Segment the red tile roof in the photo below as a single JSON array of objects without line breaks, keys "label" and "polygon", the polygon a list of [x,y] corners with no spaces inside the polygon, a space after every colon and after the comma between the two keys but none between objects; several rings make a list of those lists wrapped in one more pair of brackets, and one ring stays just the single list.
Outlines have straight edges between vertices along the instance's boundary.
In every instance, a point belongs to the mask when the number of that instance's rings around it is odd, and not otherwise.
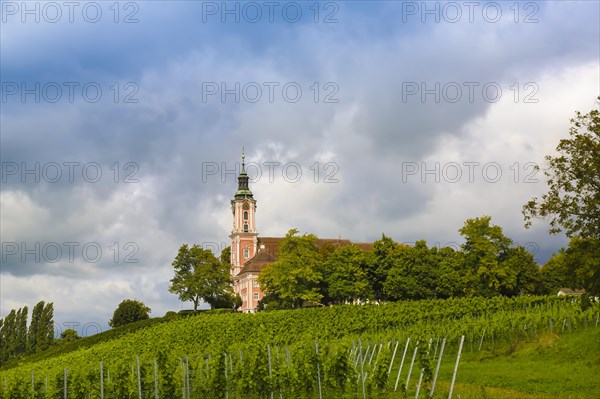
[{"label": "red tile roof", "polygon": [[[275,261],[280,251],[280,242],[285,238],[281,237],[258,237],[258,251],[254,257],[245,262],[238,276],[247,273],[258,273],[267,265]],[[317,247],[321,248],[327,245],[330,245],[337,248],[353,244],[350,240],[344,239],[317,239]],[[363,251],[371,250],[373,247],[373,243],[353,243]]]}]

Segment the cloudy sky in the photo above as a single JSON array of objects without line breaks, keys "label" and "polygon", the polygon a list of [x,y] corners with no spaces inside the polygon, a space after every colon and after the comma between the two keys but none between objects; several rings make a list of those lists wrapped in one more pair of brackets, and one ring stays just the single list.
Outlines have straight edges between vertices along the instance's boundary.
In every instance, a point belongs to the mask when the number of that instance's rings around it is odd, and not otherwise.
[{"label": "cloudy sky", "polygon": [[154,316],[189,307],[168,292],[172,261],[181,243],[196,243],[218,250],[226,246],[231,226],[230,200],[235,191],[241,151],[245,147],[252,189],[258,202],[257,226],[262,236],[283,236],[291,227],[323,237],[341,237],[361,242],[377,240],[383,232],[402,243],[426,239],[430,245],[460,245],[458,230],[467,218],[489,215],[516,242],[527,247],[541,265],[566,242],[565,236],[549,236],[543,220],[524,230],[521,209],[526,200],[545,192],[544,175],[534,170],[568,133],[569,121],[576,110],[590,111],[600,90],[600,10],[598,1],[496,2],[305,1],[268,2],[134,1],[129,2],[1,2],[1,230],[2,252],[0,317],[15,308],[45,300],[55,303],[55,318],[60,328],[75,327],[85,336],[104,328],[120,300],[136,297],[149,305]]}]

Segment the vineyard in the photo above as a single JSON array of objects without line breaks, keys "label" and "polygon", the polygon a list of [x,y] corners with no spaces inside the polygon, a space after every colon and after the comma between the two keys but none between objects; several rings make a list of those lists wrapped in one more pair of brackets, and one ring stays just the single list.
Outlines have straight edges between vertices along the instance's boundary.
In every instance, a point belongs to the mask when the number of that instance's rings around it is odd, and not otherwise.
[{"label": "vineyard", "polygon": [[548,333],[562,335],[599,328],[600,311],[597,303],[584,309],[577,300],[549,297],[519,297],[515,298],[470,298],[391,303],[383,305],[341,306],[285,311],[262,312],[257,314],[220,314],[189,317],[151,326],[114,339],[58,356],[0,371],[0,398],[183,398],[347,398],[460,397],[461,391],[451,385],[461,380],[460,356],[504,347]]}]

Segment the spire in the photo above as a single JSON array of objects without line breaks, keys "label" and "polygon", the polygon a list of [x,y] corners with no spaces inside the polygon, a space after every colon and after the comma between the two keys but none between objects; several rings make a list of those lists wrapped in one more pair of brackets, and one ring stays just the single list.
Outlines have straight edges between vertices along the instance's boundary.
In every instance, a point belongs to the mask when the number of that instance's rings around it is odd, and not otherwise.
[{"label": "spire", "polygon": [[249,178],[245,170],[245,153],[243,147],[242,152],[242,166],[240,175],[238,177],[238,190],[236,191],[235,198],[237,199],[248,198],[252,198],[253,196],[252,192],[250,191],[248,181],[249,183]]},{"label": "spire", "polygon": [[242,165],[241,174],[244,175],[246,174],[245,169],[245,156],[244,147],[242,147]]}]

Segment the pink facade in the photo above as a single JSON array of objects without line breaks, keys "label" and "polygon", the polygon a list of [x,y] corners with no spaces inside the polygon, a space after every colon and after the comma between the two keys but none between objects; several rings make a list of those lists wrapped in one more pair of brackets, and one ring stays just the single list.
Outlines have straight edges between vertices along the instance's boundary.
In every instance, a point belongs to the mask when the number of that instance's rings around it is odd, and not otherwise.
[{"label": "pink facade", "polygon": [[233,223],[232,230],[230,235],[231,243],[231,272],[234,282],[234,293],[240,295],[243,301],[240,310],[244,312],[255,312],[258,306],[258,302],[262,299],[264,295],[260,289],[257,279],[258,273],[247,272],[244,268],[248,261],[254,258],[257,252],[257,238],[258,234],[255,223],[256,203],[248,186],[248,177],[245,171],[245,156],[242,154],[242,170],[238,179],[238,189],[234,197],[231,202]]}]

